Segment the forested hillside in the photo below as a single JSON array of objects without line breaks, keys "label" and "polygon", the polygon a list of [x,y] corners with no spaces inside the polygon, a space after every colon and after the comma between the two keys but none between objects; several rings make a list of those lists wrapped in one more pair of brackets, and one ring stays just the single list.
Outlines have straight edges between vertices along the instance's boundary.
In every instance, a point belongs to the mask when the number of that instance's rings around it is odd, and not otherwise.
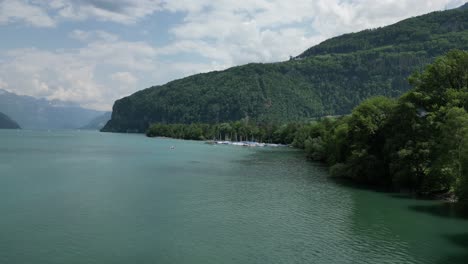
[{"label": "forested hillside", "polygon": [[410,81],[414,88],[397,100],[383,97],[378,97],[367,100],[354,109],[350,115],[334,119],[329,119],[297,127],[292,133],[295,138],[291,141],[296,147],[304,148],[311,159],[326,162],[331,166],[331,172],[333,176],[350,178],[355,181],[402,189],[408,189],[422,194],[455,193],[458,198],[468,202],[468,52],[452,51],[445,56],[439,58],[422,73],[416,73],[411,76]]},{"label": "forested hillside", "polygon": [[249,140],[288,144],[304,150],[310,159],[327,163],[333,176],[348,178],[354,181],[399,190],[404,189],[425,195],[444,194],[454,195],[460,199],[468,202],[468,52],[454,50],[439,58],[422,73],[416,73],[411,76],[410,81],[414,88],[402,96],[398,100],[381,96],[367,99],[355,108],[350,115],[325,118],[316,121],[299,123],[290,123],[279,126],[254,124],[245,120],[228,123],[214,124],[153,124],[147,131],[148,136],[160,136],[198,140],[212,139],[223,140]]},{"label": "forested hillside", "polygon": [[307,50],[297,58],[304,58],[312,56],[334,53],[340,54],[361,51],[375,50],[392,53],[401,52],[423,52],[432,57],[437,56],[446,50],[457,48],[461,40],[466,40],[466,34],[459,35],[458,33],[468,31],[468,21],[466,11],[468,7],[468,3],[458,9],[440,12],[435,12],[418,17],[404,20],[393,25],[381,28],[367,30],[357,33],[347,34],[327,40],[320,44]]},{"label": "forested hillside", "polygon": [[454,48],[468,50],[468,10],[460,8],[453,10],[433,13],[403,21],[387,27],[345,35],[328,40],[306,51],[298,57],[286,62],[267,64],[250,64],[233,68],[223,71],[200,74],[171,82],[165,85],[152,87],[115,102],[112,117],[103,130],[114,132],[144,132],[151,123],[215,123],[248,119],[258,123],[279,123],[304,120],[321,116],[347,114],[364,99],[377,95],[396,97],[410,89],[406,77],[416,70],[420,70],[439,56]]}]

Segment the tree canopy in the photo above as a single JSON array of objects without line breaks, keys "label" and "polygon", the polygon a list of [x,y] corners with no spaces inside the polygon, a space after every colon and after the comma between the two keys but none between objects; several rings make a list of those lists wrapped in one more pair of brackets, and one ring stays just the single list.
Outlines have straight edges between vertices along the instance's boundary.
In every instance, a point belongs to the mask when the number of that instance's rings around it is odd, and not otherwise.
[{"label": "tree canopy", "polygon": [[366,100],[353,110],[351,115],[310,124],[302,128],[310,131],[306,137],[300,130],[296,134],[296,139],[301,138],[305,143],[305,149],[311,159],[329,162],[333,175],[349,178],[359,182],[374,184],[400,189],[409,189],[423,194],[444,193],[449,192],[456,193],[461,200],[468,200],[468,52],[454,50],[437,59],[421,73],[417,72],[409,78],[415,87],[397,100],[381,97]]},{"label": "tree canopy", "polygon": [[213,124],[248,119],[258,124],[281,123],[296,121],[305,121],[324,116],[349,114],[354,107],[367,98],[379,95],[396,98],[411,88],[406,79],[412,72],[420,70],[439,56],[454,48],[464,50],[468,49],[468,10],[458,9],[433,13],[409,19],[387,27],[345,35],[331,39],[311,48],[298,57],[285,62],[265,64],[256,63],[232,68],[222,71],[195,75],[160,86],[151,87],[115,102],[111,120],[102,131],[123,132],[145,132],[151,123],[181,124],[200,123]]},{"label": "tree canopy", "polygon": [[429,195],[436,193],[455,193],[460,200],[468,200],[468,52],[455,50],[437,59],[422,72],[415,72],[410,79],[414,87],[398,99],[380,96],[367,99],[355,108],[350,115],[338,117],[328,117],[308,122],[294,122],[282,125],[259,124],[245,119],[240,121],[216,124],[155,124],[146,132],[150,136],[164,136],[200,140],[206,139],[237,140],[247,140],[288,144],[304,150],[310,159],[327,163],[333,176],[348,178],[356,182],[381,186],[386,188],[411,190],[420,194]]}]

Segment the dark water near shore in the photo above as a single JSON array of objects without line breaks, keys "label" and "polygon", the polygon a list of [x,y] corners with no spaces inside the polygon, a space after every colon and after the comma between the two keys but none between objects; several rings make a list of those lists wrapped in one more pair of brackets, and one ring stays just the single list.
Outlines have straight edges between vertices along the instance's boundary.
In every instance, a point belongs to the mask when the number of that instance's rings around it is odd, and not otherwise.
[{"label": "dark water near shore", "polygon": [[334,182],[328,178],[326,168],[306,161],[301,152],[288,149],[256,149],[228,146],[212,146],[197,142],[145,138],[140,135],[105,134],[94,132],[0,131],[0,263],[58,263],[214,263],[409,263],[468,263],[468,220],[461,211],[440,202],[408,199],[403,196],[349,187]]}]

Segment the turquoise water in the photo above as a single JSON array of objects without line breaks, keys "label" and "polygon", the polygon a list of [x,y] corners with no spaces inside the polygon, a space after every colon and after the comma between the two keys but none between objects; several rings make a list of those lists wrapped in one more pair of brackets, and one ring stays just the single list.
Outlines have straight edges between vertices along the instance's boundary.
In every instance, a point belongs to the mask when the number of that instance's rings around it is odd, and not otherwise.
[{"label": "turquoise water", "polygon": [[213,146],[197,142],[147,138],[141,135],[106,134],[90,132],[0,131],[0,263],[61,263],[245,263],[468,263],[468,219],[457,209],[439,202],[408,199],[403,196],[355,188],[336,183],[328,178],[326,168],[306,161],[301,152],[288,149],[256,149],[228,146]]}]

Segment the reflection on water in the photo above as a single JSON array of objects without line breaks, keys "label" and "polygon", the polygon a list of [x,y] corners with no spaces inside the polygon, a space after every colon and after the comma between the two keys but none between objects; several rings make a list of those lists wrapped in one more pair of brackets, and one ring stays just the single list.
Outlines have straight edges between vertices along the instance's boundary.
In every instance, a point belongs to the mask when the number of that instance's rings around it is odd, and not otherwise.
[{"label": "reflection on water", "polygon": [[257,149],[207,145],[199,142],[155,139],[149,139],[143,136],[64,131],[60,132],[0,131],[0,263],[248,263],[464,263],[468,256],[468,221],[464,208],[439,202],[410,199],[398,195],[340,184],[328,178],[326,167],[306,161],[301,152],[283,148]]},{"label": "reflection on water", "polygon": [[456,218],[468,219],[468,205],[454,203],[450,203],[440,203],[428,205],[420,205],[410,206],[409,209],[419,212],[423,213],[427,213],[433,215],[441,217]]}]

